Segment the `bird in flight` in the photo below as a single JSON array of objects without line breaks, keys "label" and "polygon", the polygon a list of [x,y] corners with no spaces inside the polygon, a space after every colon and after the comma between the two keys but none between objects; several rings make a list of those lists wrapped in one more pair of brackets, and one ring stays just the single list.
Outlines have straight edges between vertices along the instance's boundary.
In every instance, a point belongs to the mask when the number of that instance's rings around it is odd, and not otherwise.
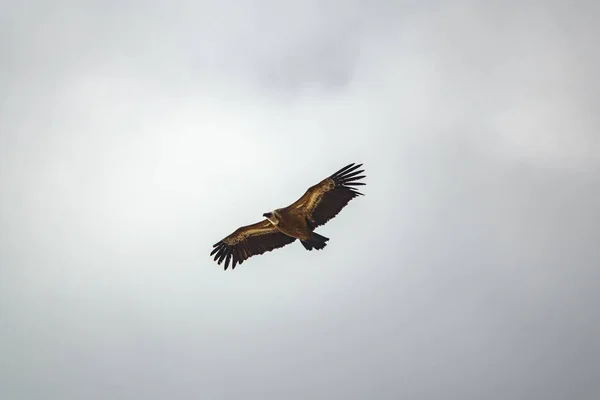
[{"label": "bird in flight", "polygon": [[354,187],[366,184],[358,181],[365,177],[364,170],[357,170],[363,165],[351,163],[310,188],[295,203],[283,208],[279,208],[263,214],[265,219],[254,224],[240,227],[228,236],[213,245],[213,249],[210,254],[219,265],[224,261],[224,271],[232,262],[232,269],[249,258],[288,245],[298,239],[307,251],[323,249],[329,239],[313,231],[318,227],[323,225],[336,216],[353,198],[363,195]]}]

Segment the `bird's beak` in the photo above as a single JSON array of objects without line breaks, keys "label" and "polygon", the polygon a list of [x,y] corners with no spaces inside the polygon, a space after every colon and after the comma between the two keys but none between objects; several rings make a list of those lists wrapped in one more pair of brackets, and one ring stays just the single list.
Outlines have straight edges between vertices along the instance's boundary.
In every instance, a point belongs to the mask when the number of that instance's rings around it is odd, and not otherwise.
[{"label": "bird's beak", "polygon": [[263,213],[263,216],[267,218],[269,218],[271,215],[271,213]]}]

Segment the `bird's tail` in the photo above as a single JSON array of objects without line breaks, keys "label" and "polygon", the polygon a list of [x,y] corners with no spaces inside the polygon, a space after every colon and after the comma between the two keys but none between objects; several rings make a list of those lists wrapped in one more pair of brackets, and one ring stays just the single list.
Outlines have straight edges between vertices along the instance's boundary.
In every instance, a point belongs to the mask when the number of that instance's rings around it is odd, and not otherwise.
[{"label": "bird's tail", "polygon": [[301,241],[302,245],[308,250],[311,251],[313,248],[319,250],[323,249],[326,245],[326,242],[330,239],[314,232],[312,232],[311,236],[306,240]]}]

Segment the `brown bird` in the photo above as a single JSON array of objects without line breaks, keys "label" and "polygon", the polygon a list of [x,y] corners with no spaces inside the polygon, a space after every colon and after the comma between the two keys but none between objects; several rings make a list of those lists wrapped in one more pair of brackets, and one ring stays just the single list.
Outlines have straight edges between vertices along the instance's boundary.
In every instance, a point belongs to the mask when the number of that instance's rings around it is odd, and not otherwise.
[{"label": "brown bird", "polygon": [[363,165],[351,163],[308,189],[300,199],[285,208],[279,208],[263,214],[266,219],[254,224],[241,227],[228,236],[213,245],[213,249],[210,254],[219,265],[225,260],[224,270],[232,263],[232,269],[254,255],[259,255],[287,245],[298,239],[307,250],[315,249],[320,250],[324,248],[329,238],[320,235],[314,231],[316,227],[323,225],[338,214],[353,198],[364,194],[359,192],[353,186],[365,185],[365,183],[356,181],[366,177],[360,174],[365,170],[356,170]]}]

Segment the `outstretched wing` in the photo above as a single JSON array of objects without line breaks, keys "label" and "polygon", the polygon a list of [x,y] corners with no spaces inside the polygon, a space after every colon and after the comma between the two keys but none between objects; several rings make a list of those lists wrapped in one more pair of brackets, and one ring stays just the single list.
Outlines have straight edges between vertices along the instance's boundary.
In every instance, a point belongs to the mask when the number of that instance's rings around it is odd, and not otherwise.
[{"label": "outstretched wing", "polygon": [[362,194],[353,186],[365,185],[365,183],[357,181],[365,177],[365,175],[359,175],[365,170],[356,170],[363,165],[353,163],[346,166],[317,184],[309,188],[303,196],[289,207],[289,209],[301,209],[313,228],[324,224],[334,217],[354,198]]},{"label": "outstretched wing", "polygon": [[213,245],[213,249],[210,255],[215,255],[214,259],[220,265],[225,260],[224,268],[226,271],[231,260],[233,270],[238,263],[241,264],[251,256],[263,254],[265,252],[282,247],[295,241],[296,239],[282,233],[278,230],[266,219],[262,221],[251,225],[241,227],[225,238]]}]

